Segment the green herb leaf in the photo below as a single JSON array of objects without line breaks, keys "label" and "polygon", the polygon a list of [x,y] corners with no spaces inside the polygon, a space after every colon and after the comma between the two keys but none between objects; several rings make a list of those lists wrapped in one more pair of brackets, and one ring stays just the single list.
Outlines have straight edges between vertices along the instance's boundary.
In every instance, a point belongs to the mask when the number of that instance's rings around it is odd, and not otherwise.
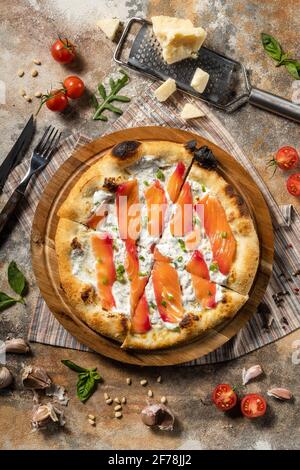
[{"label": "green herb leaf", "polygon": [[224,231],[219,234],[221,234],[221,238],[226,239],[228,235],[226,231]]},{"label": "green herb leaf", "polygon": [[185,254],[187,251],[186,249],[184,240],[180,239],[178,239],[178,242],[183,252],[184,250]]},{"label": "green herb leaf", "polygon": [[161,169],[158,169],[156,173],[156,177],[160,180],[164,182],[165,180],[165,176]]},{"label": "green herb leaf", "polygon": [[292,77],[297,80],[300,80],[300,61],[294,60],[290,59],[292,60],[287,60],[283,62],[283,64],[286,68]]},{"label": "green herb leaf", "polygon": [[167,303],[164,299],[163,301],[162,299],[161,304],[163,307],[167,307]]},{"label": "green herb leaf", "polygon": [[145,260],[144,256],[140,255],[139,258],[141,261],[145,261]]},{"label": "green herb leaf", "polygon": [[77,395],[81,402],[85,402],[92,395],[95,390],[97,382],[102,379],[100,375],[95,368],[86,369],[68,360],[62,360],[61,362],[72,370],[76,371],[78,374],[77,391]]},{"label": "green herb leaf", "polygon": [[149,275],[148,274],[147,272],[139,272],[139,276],[141,277],[145,277]]},{"label": "green herb leaf", "polygon": [[88,369],[82,367],[69,360],[61,360],[62,363],[66,366],[72,370],[73,370],[79,373],[83,373],[88,371]]},{"label": "green herb leaf", "polygon": [[219,269],[219,267],[217,263],[215,262],[213,263],[211,263],[209,269],[209,270],[213,272],[217,272]]},{"label": "green herb leaf", "polygon": [[183,257],[181,256],[180,255],[177,259],[178,262],[182,262],[183,261]]},{"label": "green herb leaf", "polygon": [[149,186],[149,182],[147,181],[145,181],[143,182],[145,186]]},{"label": "green herb leaf", "polygon": [[264,49],[271,58],[279,62],[280,62],[282,58],[283,52],[282,48],[279,42],[272,36],[265,33],[261,33],[261,38]]},{"label": "green herb leaf", "polygon": [[17,300],[9,296],[3,292],[0,292],[0,311],[2,311],[10,307],[16,303],[17,301]]},{"label": "green herb leaf", "polygon": [[18,268],[15,262],[13,261],[9,264],[8,269],[8,281],[10,286],[17,294],[21,296],[24,291],[26,283],[26,280],[23,274]]},{"label": "green herb leaf", "polygon": [[152,300],[151,302],[150,300],[149,305],[152,309],[156,309],[156,306],[154,302]]},{"label": "green herb leaf", "polygon": [[173,300],[174,298],[175,297],[171,294],[169,293],[167,294],[168,300]]},{"label": "green herb leaf", "polygon": [[96,110],[93,116],[93,120],[99,120],[106,121],[109,119],[102,113],[106,110],[109,110],[120,115],[124,112],[120,109],[111,104],[112,101],[125,102],[129,102],[130,98],[122,95],[118,95],[118,92],[128,83],[129,79],[128,75],[122,70],[120,70],[122,77],[116,80],[112,78],[109,79],[110,93],[108,94],[103,84],[101,82],[98,86],[98,90],[101,97],[103,101],[100,104],[97,99],[93,99],[92,103]]},{"label": "green herb leaf", "polygon": [[116,269],[116,275],[117,281],[122,282],[122,283],[126,282],[125,275],[124,277],[125,272],[125,268],[121,263]]},{"label": "green herb leaf", "polygon": [[201,185],[202,192],[206,192],[206,188],[204,184]]}]

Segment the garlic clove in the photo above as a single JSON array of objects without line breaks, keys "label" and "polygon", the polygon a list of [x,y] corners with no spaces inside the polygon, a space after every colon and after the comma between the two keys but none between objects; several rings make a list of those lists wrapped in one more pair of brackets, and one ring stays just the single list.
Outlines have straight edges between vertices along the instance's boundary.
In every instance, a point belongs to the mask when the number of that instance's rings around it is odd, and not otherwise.
[{"label": "garlic clove", "polygon": [[22,378],[23,385],[27,388],[34,389],[44,389],[50,386],[52,382],[50,378],[45,370],[39,367],[31,366],[26,366],[23,371]]},{"label": "garlic clove", "polygon": [[27,353],[31,350],[28,344],[24,339],[20,338],[14,338],[9,340],[5,341],[5,348],[7,353],[13,353],[20,354]]},{"label": "garlic clove", "polygon": [[8,387],[12,383],[13,379],[13,377],[11,373],[6,367],[2,367],[0,370],[0,389],[3,389]]},{"label": "garlic clove", "polygon": [[267,391],[267,395],[273,397],[274,397],[280,400],[288,400],[292,399],[293,396],[291,391],[287,389],[283,388],[276,388],[276,387]]},{"label": "garlic clove", "polygon": [[32,424],[33,428],[37,429],[47,427],[51,422],[56,423],[62,426],[66,423],[65,422],[63,416],[63,412],[57,407],[50,403],[46,403],[48,404],[40,405],[34,408],[32,418]]},{"label": "garlic clove", "polygon": [[142,422],[149,427],[153,427],[158,426],[159,430],[169,431],[173,431],[174,427],[175,418],[171,410],[162,404],[154,404],[146,407],[142,410],[141,415]]},{"label": "garlic clove", "polygon": [[251,380],[257,377],[263,373],[263,371],[260,365],[255,365],[246,370],[245,368],[243,369],[242,374],[243,385],[245,385]]},{"label": "garlic clove", "polygon": [[45,389],[45,392],[46,396],[53,397],[54,401],[56,401],[62,405],[67,406],[70,399],[66,394],[66,391],[64,387],[57,384],[52,383],[50,386]]}]

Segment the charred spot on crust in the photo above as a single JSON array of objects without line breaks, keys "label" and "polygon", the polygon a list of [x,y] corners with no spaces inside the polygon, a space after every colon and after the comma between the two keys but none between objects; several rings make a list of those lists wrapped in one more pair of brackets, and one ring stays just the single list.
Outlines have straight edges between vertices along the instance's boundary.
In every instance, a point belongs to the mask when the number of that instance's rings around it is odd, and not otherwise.
[{"label": "charred spot on crust", "polygon": [[93,286],[90,286],[86,288],[81,292],[81,298],[84,303],[88,303],[93,301],[95,293]]},{"label": "charred spot on crust", "polygon": [[71,245],[70,243],[72,249],[75,250],[75,249],[78,250],[82,250],[82,246],[77,237],[76,237],[71,241]]},{"label": "charred spot on crust", "polygon": [[203,146],[198,149],[194,152],[194,158],[197,163],[203,168],[210,170],[216,169],[218,165],[218,162],[213,153],[207,146]]},{"label": "charred spot on crust", "polygon": [[236,205],[239,211],[240,216],[245,216],[249,214],[248,208],[242,196],[236,193],[234,189],[231,185],[227,184],[224,189],[226,195],[230,197],[230,198],[234,198],[235,202]]},{"label": "charred spot on crust", "polygon": [[137,149],[141,144],[139,141],[125,141],[116,145],[112,150],[112,155],[121,159],[124,159],[133,155]]},{"label": "charred spot on crust", "polygon": [[127,319],[124,315],[122,315],[120,320],[121,322],[122,330],[125,332],[123,333],[127,333],[128,328],[128,324]]},{"label": "charred spot on crust", "polygon": [[179,325],[180,328],[186,328],[192,325],[193,321],[193,315],[189,314],[186,314],[180,322]]},{"label": "charred spot on crust", "polygon": [[117,189],[120,183],[118,182],[118,178],[114,177],[107,177],[104,179],[103,188],[104,188],[111,192],[115,192]]},{"label": "charred spot on crust", "polygon": [[196,150],[197,144],[196,140],[192,140],[187,142],[184,144],[185,149],[189,151],[194,152]]}]

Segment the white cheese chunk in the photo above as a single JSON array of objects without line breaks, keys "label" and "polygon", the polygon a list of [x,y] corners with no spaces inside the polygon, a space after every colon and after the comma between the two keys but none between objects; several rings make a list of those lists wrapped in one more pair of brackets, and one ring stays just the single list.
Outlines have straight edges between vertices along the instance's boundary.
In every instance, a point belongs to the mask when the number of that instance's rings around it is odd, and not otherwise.
[{"label": "white cheese chunk", "polygon": [[191,82],[191,86],[199,93],[203,93],[206,87],[209,80],[209,74],[200,68],[197,68],[195,72]]},{"label": "white cheese chunk", "polygon": [[183,108],[180,114],[182,119],[186,120],[191,119],[197,118],[205,116],[205,112],[204,114],[199,108],[194,105],[190,103],[186,103]]},{"label": "white cheese chunk", "polygon": [[176,83],[174,79],[168,78],[162,85],[157,88],[154,92],[155,97],[161,102],[166,101],[176,90]]},{"label": "white cheese chunk", "polygon": [[155,16],[151,18],[153,26],[153,31],[162,48],[162,54],[165,61],[170,64],[183,60],[183,59],[196,56],[197,52],[205,40],[207,33],[202,27],[194,27],[191,21],[189,20],[166,16]]},{"label": "white cheese chunk", "polygon": [[113,41],[115,37],[120,25],[120,20],[118,19],[112,18],[110,19],[105,19],[99,20],[98,19],[97,24],[107,37],[109,39]]}]

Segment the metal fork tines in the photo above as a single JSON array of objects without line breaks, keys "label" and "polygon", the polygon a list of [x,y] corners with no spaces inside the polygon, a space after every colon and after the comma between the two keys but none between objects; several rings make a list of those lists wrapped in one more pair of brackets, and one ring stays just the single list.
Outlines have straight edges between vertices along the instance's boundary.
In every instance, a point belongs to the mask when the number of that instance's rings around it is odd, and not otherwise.
[{"label": "metal fork tines", "polygon": [[42,169],[48,164],[57,148],[61,135],[60,131],[55,129],[53,126],[49,126],[44,133],[41,139],[33,151],[30,161],[29,167],[25,175],[6,203],[0,214],[0,232],[1,232],[12,215],[19,202],[24,198],[25,192],[29,182],[32,176]]},{"label": "metal fork tines", "polygon": [[45,167],[48,163],[56,150],[61,136],[61,132],[53,127],[54,126],[49,126],[45,131],[41,139],[34,149],[30,161],[30,165],[18,188],[20,192],[25,190],[31,177],[38,171]]}]

